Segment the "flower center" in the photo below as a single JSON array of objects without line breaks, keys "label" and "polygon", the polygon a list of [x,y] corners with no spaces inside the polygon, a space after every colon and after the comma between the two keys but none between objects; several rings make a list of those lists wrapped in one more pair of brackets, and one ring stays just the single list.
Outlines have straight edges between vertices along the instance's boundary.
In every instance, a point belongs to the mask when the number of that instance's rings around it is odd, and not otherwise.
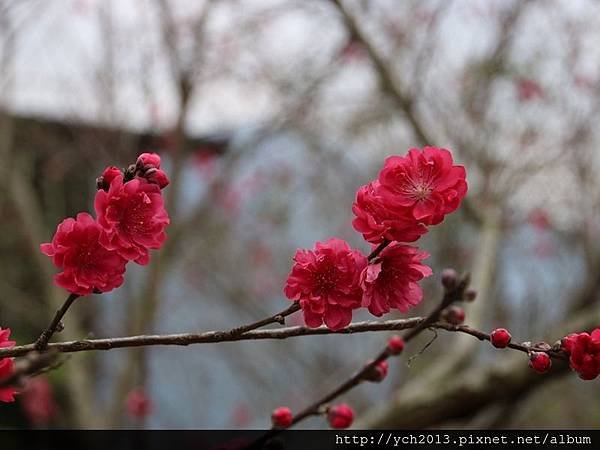
[{"label": "flower center", "polygon": [[339,279],[339,275],[333,266],[331,266],[319,271],[314,274],[314,282],[318,291],[322,293],[328,292],[335,289],[336,286]]},{"label": "flower center", "polygon": [[81,245],[77,254],[77,265],[81,268],[85,269],[89,269],[94,268],[96,264],[97,250],[97,242],[93,241],[89,241]]},{"label": "flower center", "polygon": [[380,286],[389,286],[395,284],[393,283],[402,282],[405,280],[406,274],[403,269],[402,264],[398,264],[398,263],[388,259],[384,259],[382,263],[382,269],[378,277],[377,281]]},{"label": "flower center", "polygon": [[426,185],[415,185],[414,190],[413,197],[419,201],[426,200],[432,191],[431,187],[430,187]]},{"label": "flower center", "polygon": [[403,173],[404,181],[401,186],[400,192],[417,201],[423,201],[427,199],[433,190],[431,174],[419,173],[416,177],[412,177],[409,173]]},{"label": "flower center", "polygon": [[125,231],[130,234],[138,234],[147,232],[150,224],[149,211],[149,205],[140,195],[133,203],[132,201],[123,221],[121,222],[124,230]]}]

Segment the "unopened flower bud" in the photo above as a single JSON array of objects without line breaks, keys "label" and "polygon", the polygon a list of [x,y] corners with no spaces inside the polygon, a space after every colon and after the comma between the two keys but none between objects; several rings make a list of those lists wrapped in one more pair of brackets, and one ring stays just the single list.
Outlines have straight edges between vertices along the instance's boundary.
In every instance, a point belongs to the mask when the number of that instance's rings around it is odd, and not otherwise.
[{"label": "unopened flower bud", "polygon": [[96,179],[96,182],[98,190],[102,189],[103,190],[108,191],[110,185],[114,179],[118,176],[122,176],[123,172],[119,168],[112,166],[106,168],[103,172],[101,176]]},{"label": "unopened flower bud", "polygon": [[160,167],[161,159],[159,155],[155,153],[142,153],[138,158],[136,162],[136,166],[138,170],[145,171],[151,168],[159,169]]},{"label": "unopened flower bud", "polygon": [[332,428],[339,429],[344,429],[349,427],[352,423],[354,418],[354,414],[353,410],[349,405],[345,404],[338,404],[340,405],[335,405],[329,408],[327,415],[327,419],[329,424]]},{"label": "unopened flower bud", "polygon": [[380,382],[386,378],[388,372],[389,366],[387,361],[383,360],[378,363],[368,371],[364,374],[363,378],[368,381],[376,382]]},{"label": "unopened flower bud", "polygon": [[162,189],[166,187],[169,183],[169,180],[165,172],[159,169],[152,168],[145,172],[144,176],[148,182],[156,184]]},{"label": "unopened flower bud", "polygon": [[287,428],[292,425],[293,417],[291,410],[287,407],[277,407],[272,413],[271,417],[273,426],[280,428]]},{"label": "unopened flower bud", "polygon": [[454,325],[459,325],[464,323],[465,317],[465,313],[464,309],[457,306],[452,306],[444,310],[442,314],[442,318],[447,322]]},{"label": "unopened flower bud", "polygon": [[550,369],[552,364],[551,359],[547,353],[541,352],[532,352],[530,356],[529,365],[532,369],[539,373],[546,373]]},{"label": "unopened flower bud", "polygon": [[493,346],[497,348],[503,348],[507,347],[511,340],[511,334],[506,329],[502,328],[498,328],[493,331],[490,335],[490,340]]},{"label": "unopened flower bud", "polygon": [[448,268],[443,270],[442,274],[442,278],[441,280],[442,284],[446,289],[450,290],[455,288],[457,284],[458,279],[458,275],[456,271],[452,268]]},{"label": "unopened flower bud", "polygon": [[464,295],[464,300],[468,302],[472,302],[476,299],[477,295],[477,291],[476,290],[472,288],[469,288],[465,290]]},{"label": "unopened flower bud", "polygon": [[404,348],[405,344],[404,340],[401,336],[397,335],[390,337],[387,344],[387,348],[390,355],[397,355],[401,354]]},{"label": "unopened flower bud", "polygon": [[127,168],[124,173],[124,183],[125,183],[132,180],[135,176],[137,170],[135,164],[130,164]]}]

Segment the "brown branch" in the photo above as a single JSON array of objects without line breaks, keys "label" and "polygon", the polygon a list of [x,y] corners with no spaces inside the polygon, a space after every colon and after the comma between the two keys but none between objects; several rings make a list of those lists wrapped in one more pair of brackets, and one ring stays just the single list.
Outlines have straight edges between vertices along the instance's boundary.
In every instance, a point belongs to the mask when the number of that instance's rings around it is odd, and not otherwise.
[{"label": "brown branch", "polygon": [[61,321],[64,316],[70,307],[73,303],[80,295],[74,294],[70,294],[65,301],[61,307],[56,313],[53,319],[47,329],[43,331],[39,337],[34,345],[35,350],[40,351],[44,351],[53,335],[61,326]]},{"label": "brown branch", "polygon": [[380,254],[390,243],[390,241],[386,239],[384,239],[368,256],[368,261],[370,262]]},{"label": "brown branch", "polygon": [[[473,417],[483,410],[497,403],[521,401],[533,391],[561,376],[572,373],[567,362],[559,359],[567,359],[565,354],[561,353],[557,355],[548,352],[554,359],[550,372],[541,375],[531,369],[519,358],[501,351],[490,350],[503,359],[496,364],[485,364],[481,367],[473,367],[457,376],[449,376],[441,382],[419,386],[412,390],[402,389],[402,395],[394,395],[390,402],[383,403],[372,409],[355,425],[362,429],[382,428],[387,429],[420,429],[439,426],[450,421]],[[571,315],[563,325],[555,324],[555,336],[564,336],[574,331],[589,331],[597,327],[600,322],[600,311],[595,304],[578,313]],[[480,339],[489,340],[488,336],[469,329],[467,326],[461,326],[461,331]],[[521,352],[529,347],[511,343],[512,348]],[[531,351],[540,351],[532,347]]]},{"label": "brown branch", "polygon": [[[310,416],[320,414],[323,408],[326,404],[352,389],[366,379],[365,377],[374,370],[379,363],[389,358],[390,354],[386,346],[372,361],[367,364],[360,370],[344,382],[327,394],[294,416],[292,426]],[[405,342],[410,341],[424,330],[437,322],[442,311],[452,303],[463,298],[463,295],[469,281],[469,276],[465,275],[461,280],[453,289],[445,290],[443,297],[439,305],[426,317],[422,320],[412,329],[407,332],[403,337]]]},{"label": "brown branch", "polygon": [[[470,335],[482,341],[491,341],[491,337],[490,334],[466,325],[455,325],[444,322],[437,322],[428,327],[430,328],[441,329],[452,332],[458,332]],[[568,359],[565,353],[558,351],[554,349],[550,350],[525,343],[514,343],[512,342],[508,344],[508,348],[526,353],[535,352],[542,352],[546,353],[553,358],[563,360]]]},{"label": "brown branch", "polygon": [[284,310],[278,313],[264,319],[258,321],[254,323],[238,327],[231,330],[227,333],[233,336],[237,336],[273,323],[285,324],[285,317],[286,317],[299,310],[300,310],[300,306],[298,302],[294,302],[291,306]]},{"label": "brown branch", "polygon": [[425,318],[425,320],[416,327],[408,332],[403,337],[404,341],[408,342],[418,335],[425,329],[429,327],[438,320],[442,311],[454,302],[459,301],[463,299],[464,293],[470,282],[470,274],[465,274],[456,285],[454,288],[445,290],[441,301],[437,307]]},{"label": "brown branch", "polygon": [[[283,339],[294,337],[312,335],[349,334],[376,331],[386,331],[403,330],[417,326],[423,320],[422,316],[407,319],[380,321],[372,321],[356,322],[341,330],[333,331],[324,326],[313,328],[298,326],[277,329],[253,330],[242,333],[237,332],[240,328],[222,331],[209,331],[197,333],[187,333],[160,335],[142,335],[123,337],[72,341],[48,344],[47,349],[63,353],[69,353],[85,351],[104,350],[133,347],[166,345],[185,346],[195,344],[230,342],[248,340]],[[0,348],[0,358],[24,356],[35,349],[35,343],[9,348]]]},{"label": "brown branch", "polygon": [[[420,317],[413,318],[379,321],[370,321],[356,322],[343,329],[334,331],[324,326],[317,328],[311,328],[299,326],[262,330],[252,330],[240,334],[236,329],[224,331],[209,331],[198,333],[188,333],[157,335],[143,335],[113,338],[82,340],[47,344],[47,350],[62,353],[67,353],[147,346],[186,346],[196,344],[200,344],[256,340],[279,340],[301,336],[320,335],[341,335],[370,332],[389,331],[396,331],[410,329],[420,329],[426,318]],[[457,332],[471,335],[481,340],[490,340],[489,334],[465,325],[454,325],[439,321],[430,324],[427,328],[440,329],[451,332]],[[0,358],[24,356],[35,350],[35,343],[9,348],[0,348]],[[512,342],[508,347],[522,352],[537,351],[545,351],[551,356],[557,358],[563,358],[564,354]]]},{"label": "brown branch", "polygon": [[362,45],[372,62],[381,83],[382,89],[388,93],[398,108],[403,113],[413,129],[416,138],[422,145],[433,144],[434,140],[429,134],[425,127],[417,117],[415,109],[415,103],[413,98],[405,93],[398,83],[392,70],[370,39],[358,24],[358,21],[346,7],[341,0],[331,0],[341,15],[347,29],[351,36],[358,41]]},{"label": "brown branch", "polygon": [[[456,332],[462,332],[474,336],[481,340],[491,340],[490,334],[465,326],[452,325],[445,322],[438,322],[442,311],[456,301],[462,300],[469,283],[470,276],[466,273],[455,287],[445,290],[444,295],[440,303],[428,316],[421,320],[403,336],[405,342],[410,341],[424,330],[428,328],[439,328]],[[328,403],[354,388],[363,381],[368,380],[368,374],[373,371],[378,364],[391,356],[387,345],[377,356],[356,373],[324,396],[294,416],[292,422],[292,426],[311,416],[323,414]],[[532,351],[543,351],[556,358],[565,360],[567,355],[554,351],[550,351],[524,344],[511,344],[510,348],[528,353]],[[252,444],[249,448],[257,448],[264,443],[279,433],[282,429],[274,427]]]}]

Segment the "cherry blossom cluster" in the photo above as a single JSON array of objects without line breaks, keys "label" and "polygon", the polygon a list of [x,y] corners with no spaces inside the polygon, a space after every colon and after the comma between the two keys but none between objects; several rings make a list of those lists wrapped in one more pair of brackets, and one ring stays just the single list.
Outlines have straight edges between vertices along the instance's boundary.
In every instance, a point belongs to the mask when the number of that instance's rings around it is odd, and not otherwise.
[{"label": "cherry blossom cluster", "polygon": [[426,146],[423,150],[413,148],[404,156],[391,156],[386,159],[377,179],[359,188],[352,209],[355,216],[353,227],[370,243],[383,249],[370,259],[341,239],[334,237],[324,242],[316,242],[314,250],[298,249],[293,259],[294,263],[285,285],[284,292],[288,299],[299,302],[307,327],[317,327],[323,324],[333,330],[344,328],[351,322],[353,310],[363,307],[378,318],[394,309],[404,313],[421,302],[423,293],[418,281],[432,274],[432,270],[421,262],[430,255],[406,243],[414,242],[429,231],[427,227],[441,223],[446,215],[456,210],[467,193],[466,171],[463,166],[455,165],[450,150]]},{"label": "cherry blossom cluster", "polygon": [[63,270],[55,276],[55,283],[73,294],[80,295],[107,292],[123,284],[126,265],[130,260],[145,266],[150,261],[149,250],[160,248],[166,238],[165,229],[170,222],[160,191],[170,183],[165,173],[160,168],[160,156],[154,153],[142,153],[136,163],[123,171],[116,167],[107,167],[97,181],[98,190],[94,202],[96,219],[86,212],[77,213],[76,218],[67,218],[60,223],[51,242],[41,244],[41,252],[52,258],[54,265]]},{"label": "cherry blossom cluster", "polygon": [[[532,369],[539,373],[545,373],[550,370],[552,363],[548,351],[560,352],[568,356],[570,368],[579,375],[582,380],[595,380],[600,374],[600,328],[597,328],[590,333],[584,332],[570,334],[559,341],[553,346],[543,342],[537,343],[533,347],[541,351],[529,351],[529,364]],[[499,328],[494,330],[490,334],[490,341],[494,347],[503,349],[510,346],[512,337],[509,331],[504,328]]]}]

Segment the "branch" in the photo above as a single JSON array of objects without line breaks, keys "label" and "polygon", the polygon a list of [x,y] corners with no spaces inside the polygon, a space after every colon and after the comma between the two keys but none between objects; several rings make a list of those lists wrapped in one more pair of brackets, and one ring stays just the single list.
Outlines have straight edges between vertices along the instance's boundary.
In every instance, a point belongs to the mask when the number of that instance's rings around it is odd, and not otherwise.
[{"label": "branch", "polygon": [[[474,417],[483,410],[499,402],[510,402],[514,406],[535,390],[570,372],[568,363],[561,361],[553,365],[548,373],[541,375],[532,370],[518,358],[503,358],[502,363],[468,371],[457,377],[449,377],[445,382],[432,386],[427,395],[407,392],[403,399],[401,412],[393,415],[383,414],[359,422],[355,425],[362,429],[422,429],[432,427],[438,427],[451,421]],[[384,409],[378,413],[385,413]]]},{"label": "branch", "polygon": [[[313,328],[298,326],[275,329],[247,331],[243,333],[238,333],[239,328],[223,331],[209,331],[198,333],[188,333],[157,335],[141,335],[124,337],[71,341],[47,344],[47,351],[54,351],[60,353],[71,353],[89,351],[148,346],[186,346],[196,344],[201,344],[256,340],[281,340],[300,336],[323,335],[343,335],[368,332],[395,331],[410,329],[413,334],[416,329],[423,330],[422,326],[427,319],[423,317],[380,321],[368,321],[356,322],[343,329],[334,331],[324,326]],[[426,328],[440,329],[451,332],[458,332],[473,336],[480,340],[490,340],[489,334],[465,325],[453,325],[446,322],[437,321],[429,324]],[[35,343],[9,348],[0,348],[0,358],[24,356],[35,350]],[[508,347],[522,352],[537,351],[543,351],[556,358],[565,357],[560,353],[517,343],[511,343]]]},{"label": "branch", "polygon": [[[463,300],[465,291],[469,283],[469,274],[463,276],[455,287],[446,289],[439,305],[426,317],[418,322],[413,329],[409,330],[403,337],[404,341],[408,342],[413,339],[424,330],[428,328],[439,328],[456,332],[462,332],[474,336],[481,340],[491,340],[491,336],[484,332],[465,326],[452,325],[445,322],[438,322],[442,311],[456,301]],[[327,404],[355,387],[365,380],[369,380],[369,375],[379,363],[389,358],[391,354],[387,345],[377,356],[356,373],[324,396],[294,416],[290,426],[294,425],[311,416],[323,414],[327,411]],[[563,360],[567,359],[566,355],[558,351],[539,348],[524,343],[522,344],[511,344],[509,348],[528,353],[535,351],[547,352],[549,356]],[[264,443],[281,432],[282,428],[273,427],[261,437],[254,441],[249,448],[258,448]]]},{"label": "branch", "polygon": [[425,329],[429,327],[438,320],[442,311],[453,303],[453,302],[462,300],[466,289],[468,286],[470,279],[470,274],[465,274],[453,289],[446,289],[439,305],[416,327],[410,331],[403,337],[405,342],[408,342]]},{"label": "branch", "polygon": [[351,36],[359,42],[365,49],[371,60],[382,85],[383,90],[389,94],[399,109],[403,113],[413,129],[416,138],[423,145],[432,144],[434,141],[416,115],[414,99],[403,91],[396,80],[393,72],[379,53],[375,46],[361,29],[356,18],[348,10],[344,5],[342,0],[331,0],[342,16],[344,22]]},{"label": "branch", "polygon": [[384,240],[369,254],[367,258],[369,262],[370,262],[378,256],[390,243],[390,241],[386,239],[382,239]]},{"label": "branch", "polygon": [[231,330],[227,333],[233,336],[238,336],[273,323],[285,324],[285,317],[286,317],[299,310],[300,310],[300,306],[298,302],[294,302],[291,306],[284,310],[267,318],[258,321],[254,323],[238,327]]},{"label": "branch", "polygon": [[[292,422],[292,426],[310,416],[321,414],[324,406],[331,401],[352,389],[363,381],[375,368],[379,363],[389,358],[390,354],[387,346],[380,352],[377,356],[354,375],[327,394],[294,416]],[[410,341],[424,330],[434,324],[439,318],[442,311],[453,302],[462,299],[465,290],[469,282],[469,276],[465,275],[461,280],[454,288],[445,290],[443,297],[439,305],[425,318],[403,336],[405,343]],[[263,439],[269,439],[273,433],[277,433],[277,429],[271,429],[272,433],[268,433]]]},{"label": "branch", "polygon": [[44,330],[37,340],[34,346],[35,350],[40,351],[40,352],[45,350],[47,346],[49,341],[53,335],[56,331],[62,329],[61,321],[64,316],[70,307],[77,298],[80,296],[76,294],[70,294],[67,298],[64,303],[61,307],[56,313],[52,321],[46,330]]},{"label": "branch", "polygon": [[[522,401],[525,396],[546,383],[570,372],[568,364],[561,364],[562,360],[552,366],[551,371],[542,376],[531,370],[522,360],[507,357],[497,364],[487,364],[482,368],[471,368],[457,377],[449,376],[441,382],[430,384],[421,389],[402,389],[402,395],[394,394],[391,400],[370,410],[356,426],[361,429],[409,429],[435,427],[453,420],[477,415],[480,411],[498,402],[511,401]],[[563,337],[574,330],[589,330],[595,328],[600,322],[600,311],[596,304],[573,316],[554,333]],[[480,336],[468,327],[461,325],[461,331],[478,338],[489,339],[485,334]],[[510,344],[511,348],[521,351],[521,344]],[[560,354],[560,359],[567,358],[565,354]]]},{"label": "branch", "polygon": [[[194,344],[229,342],[248,340],[283,339],[294,337],[312,335],[349,334],[376,331],[386,331],[403,330],[417,326],[423,320],[422,316],[407,319],[380,321],[367,321],[354,323],[343,329],[334,331],[324,326],[313,328],[298,326],[275,329],[247,331],[243,333],[239,332],[240,327],[224,331],[209,331],[198,333],[187,333],[160,335],[143,335],[113,338],[72,341],[48,344],[47,349],[62,353],[66,353],[134,347],[167,345],[186,346]],[[0,348],[0,358],[22,356],[36,349],[34,343],[10,348]]]}]

